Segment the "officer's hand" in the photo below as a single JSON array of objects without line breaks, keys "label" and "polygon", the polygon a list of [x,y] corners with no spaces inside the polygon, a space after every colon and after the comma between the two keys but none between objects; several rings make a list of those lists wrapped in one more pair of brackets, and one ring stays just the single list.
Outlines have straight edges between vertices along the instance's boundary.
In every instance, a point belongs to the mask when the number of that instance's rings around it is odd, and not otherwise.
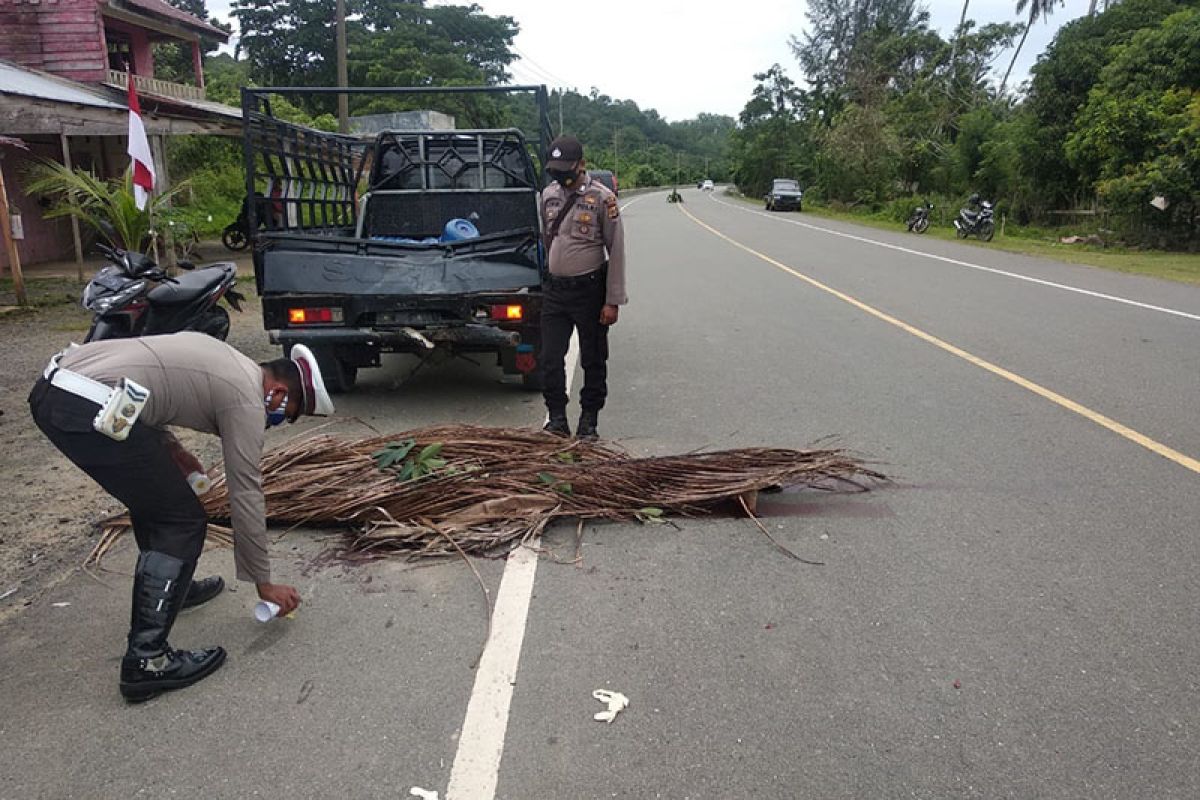
[{"label": "officer's hand", "polygon": [[277,604],[281,608],[276,616],[283,617],[297,609],[301,602],[300,595],[294,587],[287,585],[267,583],[257,583],[258,598]]},{"label": "officer's hand", "polygon": [[182,447],[176,453],[176,461],[180,466],[185,475],[189,475],[194,472],[206,473],[206,471],[202,463],[198,458]]},{"label": "officer's hand", "polygon": [[206,471],[203,465],[195,456],[185,449],[179,441],[171,437],[168,441],[168,446],[171,452],[171,457],[179,467],[185,476],[195,472],[206,473]]},{"label": "officer's hand", "polygon": [[619,309],[617,305],[606,304],[602,308],[599,321],[603,325],[610,326],[614,324],[618,321],[618,313]]}]

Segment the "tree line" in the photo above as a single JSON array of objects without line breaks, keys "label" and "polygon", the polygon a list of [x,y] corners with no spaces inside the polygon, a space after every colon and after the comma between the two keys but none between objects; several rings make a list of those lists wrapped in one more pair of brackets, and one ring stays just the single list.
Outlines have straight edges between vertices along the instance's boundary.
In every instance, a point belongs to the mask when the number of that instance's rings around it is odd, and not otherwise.
[{"label": "tree line", "polygon": [[[423,0],[347,0],[347,65],[349,84],[354,87],[500,85],[512,83],[510,67],[518,57],[512,45],[520,27],[512,17],[485,15],[478,6],[430,6]],[[634,101],[610,98],[593,88],[588,92],[555,88],[550,95],[551,125],[584,141],[589,166],[615,171],[623,188],[729,177],[728,140],[737,123],[732,117],[704,114],[692,120],[670,123],[652,109],[641,109]],[[239,107],[241,86],[336,86],[334,0],[234,0],[231,12],[241,29],[236,55],[208,53],[204,56],[207,99]],[[354,95],[349,98],[350,116],[428,108],[453,115],[459,128],[516,126],[530,132],[537,129],[529,98]],[[190,136],[171,142],[171,173],[192,179],[196,195],[218,195],[232,209],[241,162],[237,142]],[[293,95],[272,99],[273,112],[289,120],[327,130],[337,130],[336,99],[329,95]],[[176,51],[161,47],[155,66],[167,76],[186,76]],[[204,19],[208,15],[204,0],[170,0],[175,5]]]},{"label": "tree line", "polygon": [[[590,91],[554,88],[550,97],[552,125],[583,140],[591,166],[616,171],[623,187],[732,180],[748,196],[760,196],[775,176],[797,178],[811,200],[906,214],[916,200],[934,198],[951,207],[975,191],[997,202],[998,212],[1019,223],[1062,221],[1064,212],[1090,213],[1128,239],[1163,246],[1196,246],[1200,208],[1200,0],[1092,0],[1090,13],[1063,26],[1016,97],[1007,82],[1031,25],[1056,11],[1064,0],[1017,0],[1013,23],[977,24],[964,0],[958,26],[947,38],[931,28],[928,14],[916,0],[808,0],[808,31],[788,40],[804,79],[795,83],[780,64],[754,76],[756,85],[737,119],[712,113],[673,123],[633,102]],[[496,85],[511,83],[518,23],[511,17],[485,15],[478,6],[430,6],[423,0],[347,0],[348,75],[353,86]],[[335,85],[334,0],[235,0],[232,10],[241,30],[237,56],[207,54],[206,79],[209,98],[237,106],[241,85],[320,86]],[[225,194],[236,192],[237,145],[183,138],[171,149],[174,174],[200,172],[198,186]],[[441,99],[436,109],[455,115],[461,127],[514,125],[531,130],[532,108],[496,99]],[[316,94],[275,103],[276,112],[298,122],[335,130],[334,97]],[[351,115],[433,106],[428,98],[390,98],[352,97]],[[205,0],[171,0],[203,18]],[[209,174],[225,163],[229,176]]]},{"label": "tree line", "polygon": [[955,204],[974,191],[997,201],[999,211],[1019,222],[1061,221],[1063,212],[1096,212],[1126,239],[1161,246],[1196,246],[1200,233],[1200,5],[1196,0],[1128,0],[1108,5],[1063,26],[1035,66],[1022,98],[1014,99],[1006,86],[1016,54],[1005,65],[1003,55],[1022,43],[1031,24],[1053,11],[1062,0],[1021,0],[1016,6],[1023,23],[978,25],[968,17],[969,0],[964,2],[960,25],[947,40],[930,28],[928,14],[913,0],[809,0],[809,32],[790,41],[807,85],[793,83],[779,64],[756,76],[757,85],[731,137],[735,181],[746,194],[760,195],[773,177],[798,177],[815,199],[907,214],[915,199],[936,196]]}]

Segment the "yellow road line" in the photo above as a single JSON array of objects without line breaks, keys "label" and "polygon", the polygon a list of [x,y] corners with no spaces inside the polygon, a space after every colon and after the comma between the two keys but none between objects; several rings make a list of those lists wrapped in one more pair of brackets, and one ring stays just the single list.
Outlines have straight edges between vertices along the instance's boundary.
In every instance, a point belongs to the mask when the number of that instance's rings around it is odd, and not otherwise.
[{"label": "yellow road line", "polygon": [[679,209],[696,224],[732,245],[813,286],[867,313],[941,349],[1030,391],[1200,475],[1200,461],[1184,454],[1106,416],[1025,378],[962,349],[833,288],[733,239],[700,220],[680,204]]}]

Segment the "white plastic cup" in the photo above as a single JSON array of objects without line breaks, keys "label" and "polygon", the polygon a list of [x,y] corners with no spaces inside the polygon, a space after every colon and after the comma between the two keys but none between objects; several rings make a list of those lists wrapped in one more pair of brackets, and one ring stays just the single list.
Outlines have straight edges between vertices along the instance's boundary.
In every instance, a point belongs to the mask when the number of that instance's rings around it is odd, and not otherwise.
[{"label": "white plastic cup", "polygon": [[276,618],[280,610],[280,606],[270,601],[261,600],[255,605],[254,612],[254,616],[257,621],[261,623],[266,623]]},{"label": "white plastic cup", "polygon": [[195,494],[199,496],[204,494],[210,490],[212,483],[211,479],[204,472],[194,471],[187,476],[187,480]]}]

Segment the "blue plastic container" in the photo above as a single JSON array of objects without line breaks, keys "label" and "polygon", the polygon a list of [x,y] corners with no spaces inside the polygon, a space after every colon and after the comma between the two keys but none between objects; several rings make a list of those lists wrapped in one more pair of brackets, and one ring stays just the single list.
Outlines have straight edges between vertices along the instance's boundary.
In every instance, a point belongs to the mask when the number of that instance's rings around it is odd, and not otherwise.
[{"label": "blue plastic container", "polygon": [[442,242],[450,242],[480,237],[480,233],[474,224],[470,220],[459,218],[455,218],[448,221],[445,226],[441,239]]}]

